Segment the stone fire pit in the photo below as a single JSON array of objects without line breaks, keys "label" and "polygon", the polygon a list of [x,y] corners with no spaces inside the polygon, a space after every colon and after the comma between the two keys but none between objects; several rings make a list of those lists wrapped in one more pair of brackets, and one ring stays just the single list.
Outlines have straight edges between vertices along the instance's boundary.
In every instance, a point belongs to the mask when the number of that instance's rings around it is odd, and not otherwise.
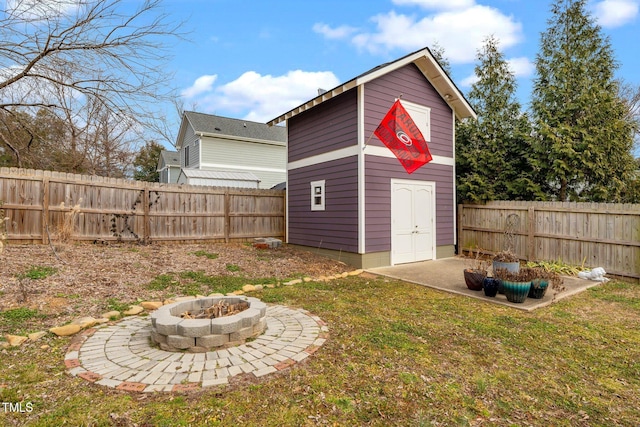
[{"label": "stone fire pit", "polygon": [[[175,351],[205,352],[213,349],[234,346],[244,343],[247,339],[261,335],[266,327],[266,304],[254,297],[226,296],[210,297],[178,302],[160,307],[151,314],[152,327],[151,338],[162,350]],[[249,308],[232,315],[213,318],[184,318],[180,316],[187,313],[195,316],[207,311],[213,312],[212,307],[223,305],[236,305],[244,302],[249,303]]]}]

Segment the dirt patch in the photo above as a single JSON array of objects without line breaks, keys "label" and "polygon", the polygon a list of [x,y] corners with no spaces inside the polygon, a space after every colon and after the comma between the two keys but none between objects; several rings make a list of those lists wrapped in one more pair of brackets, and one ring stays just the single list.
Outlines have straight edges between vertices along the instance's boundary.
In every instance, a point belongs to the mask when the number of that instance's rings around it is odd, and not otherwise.
[{"label": "dirt patch", "polygon": [[[226,244],[149,245],[122,244],[112,245],[73,244],[57,247],[58,259],[48,245],[7,245],[0,257],[0,311],[18,307],[27,307],[37,309],[46,314],[57,313],[50,321],[56,323],[81,315],[98,315],[107,308],[107,301],[132,302],[166,297],[167,293],[149,289],[147,285],[160,275],[176,276],[184,272],[198,272],[208,276],[224,278],[273,278],[274,282],[305,276],[316,277],[349,271],[354,269],[344,264],[313,253],[284,246],[276,249],[258,249],[248,244]],[[43,278],[31,279],[24,275],[34,267],[46,267],[54,269],[54,273]]]}]

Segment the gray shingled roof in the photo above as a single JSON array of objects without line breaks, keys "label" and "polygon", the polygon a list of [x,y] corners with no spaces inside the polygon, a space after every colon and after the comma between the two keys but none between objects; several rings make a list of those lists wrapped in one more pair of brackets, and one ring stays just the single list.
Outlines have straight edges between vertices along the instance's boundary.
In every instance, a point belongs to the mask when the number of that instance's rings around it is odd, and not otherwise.
[{"label": "gray shingled roof", "polygon": [[212,115],[189,111],[185,111],[184,115],[193,127],[196,133],[201,132],[213,135],[217,134],[236,137],[241,139],[245,138],[286,143],[287,139],[287,131],[285,127],[281,126],[271,126],[261,123]]},{"label": "gray shingled roof", "polygon": [[411,62],[415,63],[425,76],[452,108],[459,119],[467,117],[476,118],[476,113],[450,77],[433,56],[430,49],[426,47],[417,51],[408,54],[394,61],[385,63],[375,67],[356,77],[329,90],[324,92],[295,108],[268,122],[268,125],[276,125],[327,100],[339,95],[360,85],[379,77],[381,73],[391,72],[396,67]]},{"label": "gray shingled roof", "polygon": [[161,152],[161,156],[163,161],[165,165],[170,166],[180,166],[180,157],[178,152],[174,151],[162,150]]}]

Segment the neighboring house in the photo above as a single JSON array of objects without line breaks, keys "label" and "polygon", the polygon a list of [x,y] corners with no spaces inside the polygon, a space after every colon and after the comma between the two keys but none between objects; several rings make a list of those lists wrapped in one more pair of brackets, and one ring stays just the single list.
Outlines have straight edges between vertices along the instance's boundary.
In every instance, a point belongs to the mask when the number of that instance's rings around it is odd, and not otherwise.
[{"label": "neighboring house", "polygon": [[181,169],[180,166],[180,157],[178,152],[174,151],[162,150],[158,161],[157,172],[159,172],[159,183],[176,183]]},{"label": "neighboring house", "polygon": [[[287,196],[287,235],[289,244],[301,245],[359,267],[366,268],[454,256],[456,237],[454,120],[470,117],[476,118],[475,112],[426,47],[393,62],[377,67],[305,103],[269,122],[271,126],[286,121],[288,133]],[[427,140],[433,160],[409,175],[392,153],[373,133],[394,102],[399,97]]]},{"label": "neighboring house", "polygon": [[[265,124],[188,111],[184,113],[177,140],[176,146],[180,154],[180,165],[183,170],[189,169],[235,173],[241,172],[253,174],[260,180],[260,188],[270,188],[286,179],[286,129],[281,126],[269,126]],[[214,179],[209,179],[210,185],[217,185]]]},{"label": "neighboring house", "polygon": [[178,184],[231,187],[259,189],[260,179],[250,172],[231,172],[191,169],[182,169],[177,181]]}]

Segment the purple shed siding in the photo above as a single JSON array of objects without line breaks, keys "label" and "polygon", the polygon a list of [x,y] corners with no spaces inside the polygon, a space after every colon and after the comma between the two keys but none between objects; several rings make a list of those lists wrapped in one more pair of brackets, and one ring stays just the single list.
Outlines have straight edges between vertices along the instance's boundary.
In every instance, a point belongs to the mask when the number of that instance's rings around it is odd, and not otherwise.
[{"label": "purple shed siding", "polygon": [[306,158],[315,155],[328,152],[357,144],[357,89],[352,89],[315,107],[288,120],[288,161],[290,162]]},{"label": "purple shed siding", "polygon": [[[366,84],[364,92],[365,102],[364,114],[365,128],[365,135],[371,135],[374,131],[395,100],[401,95],[404,100],[431,108],[431,140],[428,144],[431,154],[449,157],[453,157],[453,118],[451,109],[414,64],[409,64],[401,68],[378,78]],[[368,145],[384,145],[374,136],[369,140]]]},{"label": "purple shed siding", "polygon": [[[351,157],[288,171],[288,221],[289,225],[288,238],[289,243],[326,249],[340,250],[348,252],[358,252],[358,198],[357,155]],[[325,211],[311,211],[310,204],[310,182],[325,179]]]},{"label": "purple shed siding", "polygon": [[391,178],[402,179],[412,179],[424,181],[432,181],[436,183],[436,242],[438,246],[454,244],[454,203],[453,180],[454,167],[445,165],[427,164],[409,176],[396,159],[366,156],[365,169],[365,186],[367,195],[365,204],[366,216],[366,253],[391,250]]}]

